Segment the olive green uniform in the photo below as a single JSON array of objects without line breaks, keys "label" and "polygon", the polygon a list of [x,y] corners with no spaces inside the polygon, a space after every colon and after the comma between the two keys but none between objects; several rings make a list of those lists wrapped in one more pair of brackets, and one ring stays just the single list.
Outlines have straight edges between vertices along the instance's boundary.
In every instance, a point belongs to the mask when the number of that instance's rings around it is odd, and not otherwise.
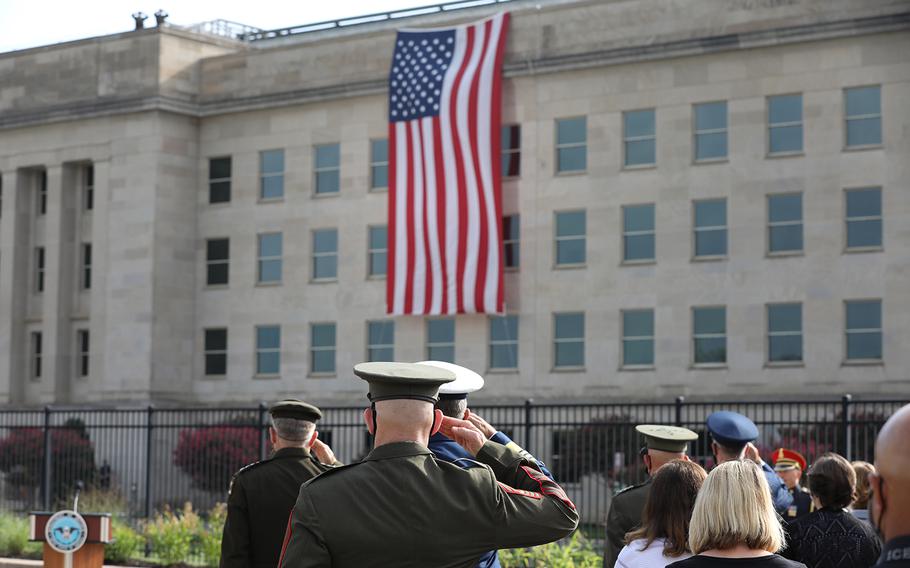
[{"label": "olive green uniform", "polygon": [[282,537],[301,485],[308,480],[334,467],[322,464],[305,449],[292,447],[280,449],[269,459],[251,464],[238,471],[233,478],[229,492],[227,517],[223,533],[221,563],[222,568],[275,567],[278,562],[282,545]]},{"label": "olive green uniform", "polygon": [[604,568],[613,568],[620,552],[624,545],[625,534],[641,525],[644,508],[650,491],[651,483],[650,478],[647,482],[627,488],[613,497],[607,520],[604,556]]},{"label": "olive green uniform", "polygon": [[377,447],[360,463],[338,468],[308,482],[302,487],[289,524],[280,563],[281,568],[327,567],[340,568],[394,567],[401,568],[473,568],[482,554],[494,549],[534,546],[565,537],[577,527],[579,517],[575,507],[560,486],[541,473],[537,466],[506,446],[488,440],[477,454],[477,461],[486,466],[464,469],[457,465],[437,460],[426,446],[417,442],[394,442]]}]

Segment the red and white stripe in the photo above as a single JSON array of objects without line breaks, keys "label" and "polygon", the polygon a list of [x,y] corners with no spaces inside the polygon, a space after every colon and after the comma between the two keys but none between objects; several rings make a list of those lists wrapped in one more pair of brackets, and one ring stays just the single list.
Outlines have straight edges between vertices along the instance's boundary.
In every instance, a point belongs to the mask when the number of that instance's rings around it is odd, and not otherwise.
[{"label": "red and white stripe", "polygon": [[503,313],[503,297],[500,156],[501,68],[509,13],[502,13],[482,22],[456,28],[452,62],[445,72],[438,116],[389,123],[389,244],[387,286],[387,312],[394,315],[414,314]]}]

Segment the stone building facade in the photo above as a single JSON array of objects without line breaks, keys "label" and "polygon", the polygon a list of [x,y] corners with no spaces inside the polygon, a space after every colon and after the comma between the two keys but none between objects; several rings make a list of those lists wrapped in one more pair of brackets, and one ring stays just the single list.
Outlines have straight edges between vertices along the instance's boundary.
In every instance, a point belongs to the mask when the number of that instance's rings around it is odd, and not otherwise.
[{"label": "stone building facade", "polygon": [[[348,370],[366,358],[450,358],[486,374],[485,400],[665,400],[674,397],[817,397],[844,393],[884,396],[910,393],[910,249],[910,7],[901,0],[758,0],[518,1],[243,43],[168,26],[0,54],[0,401],[16,405],[133,401],[239,403],[301,395],[324,404],[362,401],[364,387]],[[386,316],[384,277],[386,80],[395,26],[438,26],[479,19],[505,7],[513,13],[505,63],[503,121],[508,127],[503,196],[508,255],[517,264],[505,272],[507,319],[465,314],[449,319]]]}]

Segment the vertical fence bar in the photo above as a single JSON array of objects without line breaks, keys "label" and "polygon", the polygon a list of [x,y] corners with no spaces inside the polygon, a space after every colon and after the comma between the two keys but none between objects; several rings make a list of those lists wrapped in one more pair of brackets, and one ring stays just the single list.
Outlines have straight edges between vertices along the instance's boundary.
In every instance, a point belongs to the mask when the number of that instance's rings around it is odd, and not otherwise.
[{"label": "vertical fence bar", "polygon": [[266,409],[264,402],[260,402],[258,409],[258,419],[257,428],[259,435],[259,459],[264,460],[267,458],[266,451],[267,450],[266,437],[268,429],[264,424],[264,420]]},{"label": "vertical fence bar", "polygon": [[150,518],[151,514],[151,480],[152,468],[153,446],[153,416],[154,408],[150,404],[147,409],[146,432],[146,466],[144,506],[145,518]]},{"label": "vertical fence bar", "polygon": [[532,422],[532,409],[533,399],[526,399],[524,407],[525,410],[524,415],[524,446],[527,447],[531,445]]},{"label": "vertical fence bar", "polygon": [[42,504],[45,511],[51,511],[51,476],[52,472],[51,425],[51,408],[45,405],[44,412],[44,429],[43,433],[44,445],[44,449],[42,477]]},{"label": "vertical fence bar", "polygon": [[678,427],[682,427],[682,413],[685,397],[683,396],[677,396],[675,403],[675,425]]},{"label": "vertical fence bar", "polygon": [[852,446],[850,437],[851,431],[850,409],[851,405],[852,397],[850,394],[845,394],[842,398],[842,405],[841,412],[842,416],[841,423],[841,432],[844,442],[844,455],[848,461],[852,460]]}]

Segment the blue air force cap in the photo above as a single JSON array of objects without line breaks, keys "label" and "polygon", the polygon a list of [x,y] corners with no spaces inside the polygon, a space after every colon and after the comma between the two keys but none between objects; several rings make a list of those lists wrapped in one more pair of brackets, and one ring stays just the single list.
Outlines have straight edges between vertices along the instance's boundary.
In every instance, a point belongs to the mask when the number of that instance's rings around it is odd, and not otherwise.
[{"label": "blue air force cap", "polygon": [[717,411],[707,417],[706,426],[712,437],[718,444],[736,447],[744,445],[757,439],[760,434],[755,424],[747,417],[738,413],[730,411]]}]

